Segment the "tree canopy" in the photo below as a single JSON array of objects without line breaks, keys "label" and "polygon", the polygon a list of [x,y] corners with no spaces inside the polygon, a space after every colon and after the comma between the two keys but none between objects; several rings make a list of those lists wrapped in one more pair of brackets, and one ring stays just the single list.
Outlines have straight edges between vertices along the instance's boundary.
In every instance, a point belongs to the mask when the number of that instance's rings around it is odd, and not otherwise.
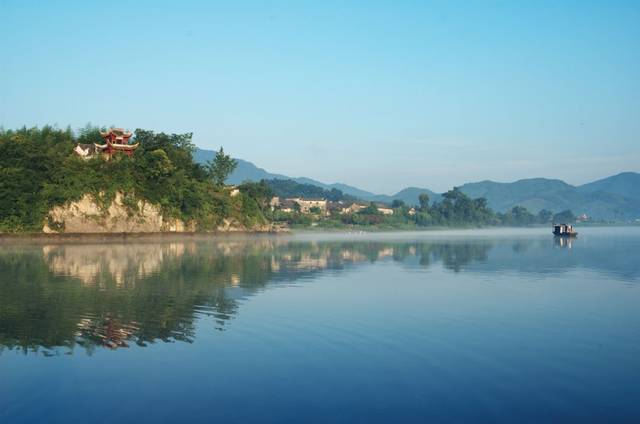
[{"label": "tree canopy", "polygon": [[328,190],[311,184],[299,183],[293,180],[269,179],[271,180],[263,180],[266,185],[271,189],[275,196],[286,198],[300,197],[309,198],[324,198],[331,201],[353,201],[357,199],[352,196],[346,195],[342,191],[335,188]]},{"label": "tree canopy", "polygon": [[84,194],[90,194],[103,205],[108,206],[118,190],[130,197],[158,204],[165,216],[196,222],[199,229],[214,229],[225,217],[233,217],[244,223],[253,223],[265,220],[261,209],[254,210],[249,217],[243,209],[242,198],[247,199],[250,195],[232,199],[218,184],[233,168],[233,161],[221,150],[216,182],[212,181],[209,170],[194,162],[192,155],[195,147],[192,141],[192,134],[168,134],[139,129],[134,131],[134,141],[141,144],[132,157],[116,154],[109,162],[99,157],[86,160],[73,153],[76,143],[101,142],[100,130],[105,128],[87,126],[76,133],[68,128],[64,130],[49,126],[39,128],[23,128],[16,130],[0,130],[0,232],[41,231],[46,214],[52,207],[80,199]]},{"label": "tree canopy", "polygon": [[207,169],[210,177],[213,181],[215,185],[220,187],[223,186],[229,175],[233,172],[237,165],[237,161],[225,153],[222,146],[213,159],[207,163]]}]

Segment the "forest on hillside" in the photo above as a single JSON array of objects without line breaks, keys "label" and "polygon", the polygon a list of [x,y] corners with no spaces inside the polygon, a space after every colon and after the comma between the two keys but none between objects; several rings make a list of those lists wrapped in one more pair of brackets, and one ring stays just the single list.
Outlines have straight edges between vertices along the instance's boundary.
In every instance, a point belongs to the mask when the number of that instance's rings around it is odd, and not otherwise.
[{"label": "forest on hillside", "polygon": [[440,201],[432,202],[426,193],[420,194],[418,205],[410,205],[396,199],[391,206],[395,212],[391,215],[383,215],[374,203],[356,213],[343,214],[334,209],[328,214],[283,213],[270,208],[269,201],[273,195],[283,197],[321,197],[333,202],[348,204],[359,200],[336,189],[329,190],[288,180],[264,180],[260,182],[245,182],[239,186],[239,196],[233,196],[224,182],[235,166],[235,161],[220,150],[212,161],[204,164],[197,163],[193,156],[195,149],[191,134],[168,134],[139,129],[135,130],[133,140],[140,145],[132,157],[120,154],[106,160],[99,156],[86,160],[73,153],[77,144],[102,144],[101,128],[89,126],[77,131],[46,126],[41,128],[0,129],[0,232],[40,232],[49,212],[53,207],[80,199],[88,193],[106,210],[118,192],[123,193],[125,203],[135,215],[139,199],[158,205],[166,218],[175,218],[194,223],[199,231],[213,230],[226,218],[233,218],[248,227],[273,221],[303,226],[316,225],[323,227],[365,226],[381,226],[391,228],[445,226],[523,226],[549,223],[553,221],[571,222],[576,219],[569,210],[556,214],[544,209],[534,215],[520,205],[502,214],[491,209],[483,197],[472,199],[457,188],[444,193]]},{"label": "forest on hillside", "polygon": [[244,189],[240,195],[233,198],[220,182],[220,173],[213,164],[201,165],[193,160],[192,134],[168,134],[139,129],[134,132],[134,141],[140,145],[132,157],[120,154],[107,161],[100,157],[85,159],[78,157],[73,151],[77,143],[90,144],[103,142],[100,133],[101,128],[89,126],[78,131],[45,126],[41,128],[24,128],[16,130],[0,129],[0,232],[40,232],[49,211],[55,206],[78,200],[87,192],[106,208],[115,197],[116,192],[122,192],[133,213],[139,199],[159,205],[164,216],[197,223],[197,228],[204,231],[214,229],[227,217],[233,217],[243,224],[250,225],[267,222],[262,210],[267,200],[253,197]]},{"label": "forest on hillside", "polygon": [[328,190],[312,184],[300,183],[290,179],[269,179],[267,180],[262,180],[271,190],[275,196],[286,198],[302,197],[303,198],[323,198],[332,201],[358,201],[356,197],[348,195],[335,188]]},{"label": "forest on hillside", "polygon": [[[352,196],[347,195],[336,189],[328,190],[309,184],[302,184],[292,180],[281,180],[273,179],[261,181],[273,194],[285,198],[322,198],[328,200],[331,206],[326,214],[317,209],[314,213],[303,213],[299,211],[287,212],[274,211],[271,217],[275,220],[301,226],[316,224],[323,227],[364,226],[378,226],[391,228],[488,226],[525,226],[550,224],[554,222],[574,222],[576,218],[570,209],[557,213],[542,209],[535,215],[523,206],[516,206],[503,213],[494,211],[484,197],[471,198],[456,187],[441,195],[441,200],[433,202],[425,191],[418,196],[418,204],[408,204],[398,198],[389,204],[373,202],[364,202]],[[365,206],[357,212],[343,213],[341,209],[353,203],[358,203]],[[380,207],[389,207],[393,209],[393,214],[385,214],[380,211]]]}]

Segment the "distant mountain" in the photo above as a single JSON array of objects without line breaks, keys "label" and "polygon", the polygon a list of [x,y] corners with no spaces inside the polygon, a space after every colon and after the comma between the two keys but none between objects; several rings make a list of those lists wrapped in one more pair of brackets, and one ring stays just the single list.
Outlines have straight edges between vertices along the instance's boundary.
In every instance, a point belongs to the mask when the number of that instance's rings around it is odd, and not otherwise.
[{"label": "distant mountain", "polygon": [[327,190],[336,189],[341,191],[345,194],[365,200],[369,200],[376,195],[375,194],[355,187],[340,183],[326,184],[309,178],[303,177],[296,178],[291,178],[295,181],[304,184],[309,184],[316,185],[323,188]]},{"label": "distant mountain", "polygon": [[625,172],[580,186],[577,188],[582,192],[586,192],[591,193],[601,191],[616,194],[633,199],[640,199],[640,173],[630,172]]},{"label": "distant mountain", "polygon": [[[461,191],[472,198],[485,197],[490,207],[496,211],[505,212],[518,205],[523,206],[535,213],[542,209],[547,209],[555,212],[570,209],[576,214],[586,214],[594,218],[619,221],[640,219],[640,173],[625,172],[577,187],[556,179],[537,178],[521,180],[509,183],[486,181],[465,184],[459,187]],[[393,195],[381,195],[340,183],[328,184],[304,177],[290,177],[279,174],[274,174],[256,166],[250,162],[238,159],[238,166],[229,179],[230,183],[237,184],[247,180],[256,181],[263,179],[290,179],[302,184],[311,184],[327,190],[338,189],[344,193],[366,201],[390,203],[395,199],[399,199],[410,205],[418,204],[418,196],[422,193],[427,193],[432,201],[441,201],[442,195],[425,188],[408,187]],[[215,151],[197,149],[193,157],[202,164],[214,157]]]},{"label": "distant mountain", "polygon": [[326,189],[316,185],[312,184],[301,183],[290,179],[285,180],[281,179],[270,179],[268,180],[263,180],[269,187],[275,196],[282,198],[293,198],[297,197],[308,198],[323,198],[332,201],[338,201],[351,202],[360,200],[344,193],[337,189]]},{"label": "distant mountain", "polygon": [[[258,181],[262,179],[279,179],[286,180],[290,179],[302,184],[309,184],[317,186],[327,190],[336,189],[340,190],[344,193],[364,200],[368,200],[376,196],[375,194],[355,187],[340,183],[326,184],[316,180],[304,177],[291,177],[280,174],[275,174],[258,167],[252,163],[241,159],[237,159],[238,165],[227,181],[232,184],[239,184],[245,181]],[[194,159],[199,163],[203,164],[215,157],[216,151],[201,149],[197,148],[194,154]]]},{"label": "distant mountain", "polygon": [[364,199],[367,200],[387,203],[391,203],[395,199],[401,200],[408,205],[417,205],[419,202],[419,198],[420,194],[425,193],[429,196],[431,204],[435,201],[440,201],[442,198],[441,194],[436,193],[426,188],[408,187],[393,195],[373,195]]},{"label": "distant mountain", "polygon": [[[640,184],[633,189],[628,187],[627,196],[612,192],[598,190],[595,185],[592,189],[572,186],[560,180],[536,178],[521,180],[510,183],[499,183],[491,181],[464,184],[459,190],[473,198],[480,197],[485,197],[490,207],[498,211],[504,212],[517,205],[525,207],[535,213],[542,209],[546,209],[556,212],[570,208],[574,213],[579,214],[585,213],[589,216],[610,220],[626,220],[640,218],[640,199],[638,199]],[[626,186],[618,184],[621,189]]]},{"label": "distant mountain", "polygon": [[[235,170],[228,179],[228,182],[232,184],[239,184],[245,181],[259,181],[262,179],[291,179],[288,177],[283,175],[270,173],[263,169],[258,167],[252,163],[241,159],[236,159],[238,164]],[[213,159],[216,153],[215,151],[200,149],[198,147],[194,153],[194,160],[199,163],[203,164]]]},{"label": "distant mountain", "polygon": [[543,178],[536,178],[522,180],[510,183],[501,183],[490,181],[484,181],[473,183],[468,183],[459,187],[460,190],[471,198],[476,198],[483,197],[487,199],[489,204],[494,210],[501,211],[506,211],[517,205],[524,206],[535,213],[541,209],[558,210],[558,202],[564,203],[564,199],[576,188],[560,180],[547,179]]}]

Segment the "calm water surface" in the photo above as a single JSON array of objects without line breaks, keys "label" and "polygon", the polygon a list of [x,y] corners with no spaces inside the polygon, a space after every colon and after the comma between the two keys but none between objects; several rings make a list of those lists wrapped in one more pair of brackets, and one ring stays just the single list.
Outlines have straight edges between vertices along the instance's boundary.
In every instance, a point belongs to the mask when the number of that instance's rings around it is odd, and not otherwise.
[{"label": "calm water surface", "polygon": [[460,422],[640,422],[640,228],[586,228],[570,243],[555,241],[548,230],[467,231],[365,235],[318,235],[90,244],[37,244],[0,247],[0,423],[39,422]]}]

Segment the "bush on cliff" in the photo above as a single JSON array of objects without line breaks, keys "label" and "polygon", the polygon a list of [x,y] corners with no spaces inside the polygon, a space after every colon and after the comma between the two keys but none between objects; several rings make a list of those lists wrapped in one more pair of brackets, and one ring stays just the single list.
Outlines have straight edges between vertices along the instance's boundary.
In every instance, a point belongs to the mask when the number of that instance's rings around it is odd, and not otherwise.
[{"label": "bush on cliff", "polygon": [[253,199],[250,192],[231,198],[229,191],[215,184],[204,167],[194,162],[192,134],[167,134],[138,129],[135,133],[135,142],[141,143],[132,158],[117,154],[109,162],[100,157],[84,160],[72,152],[76,144],[102,142],[98,127],[87,127],[75,133],[71,130],[47,126],[40,128],[24,128],[16,130],[0,130],[0,232],[40,231],[47,213],[52,207],[81,199],[85,193],[90,193],[103,207],[108,207],[119,190],[135,205],[135,198],[159,204],[165,216],[190,221],[194,220],[201,230],[215,229],[225,218],[233,218],[246,225],[265,223],[261,199]]}]

